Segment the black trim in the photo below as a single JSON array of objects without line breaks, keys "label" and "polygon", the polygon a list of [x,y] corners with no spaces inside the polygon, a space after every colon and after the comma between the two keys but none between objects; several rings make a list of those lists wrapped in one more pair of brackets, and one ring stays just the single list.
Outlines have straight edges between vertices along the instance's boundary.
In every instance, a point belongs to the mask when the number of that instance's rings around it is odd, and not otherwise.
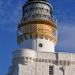
[{"label": "black trim", "polygon": [[47,2],[43,1],[30,1],[32,2],[27,2],[23,7],[23,9],[29,5],[33,3],[42,3],[48,5],[52,10],[52,5]]}]

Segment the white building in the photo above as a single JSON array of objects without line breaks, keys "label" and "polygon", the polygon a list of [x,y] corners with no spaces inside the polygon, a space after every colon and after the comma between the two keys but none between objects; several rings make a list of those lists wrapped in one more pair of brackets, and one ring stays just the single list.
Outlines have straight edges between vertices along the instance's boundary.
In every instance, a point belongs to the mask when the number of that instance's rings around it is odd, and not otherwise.
[{"label": "white building", "polygon": [[13,53],[13,57],[12,64],[9,69],[9,71],[7,75],[75,75],[75,54],[71,53],[63,53],[55,52],[55,47],[57,40],[57,27],[55,19],[53,18],[52,11],[53,9],[51,5],[48,1],[49,0],[28,0],[24,6],[23,7],[23,13],[21,22],[18,26],[18,33],[17,40],[19,44],[21,49],[19,50],[15,50]]}]

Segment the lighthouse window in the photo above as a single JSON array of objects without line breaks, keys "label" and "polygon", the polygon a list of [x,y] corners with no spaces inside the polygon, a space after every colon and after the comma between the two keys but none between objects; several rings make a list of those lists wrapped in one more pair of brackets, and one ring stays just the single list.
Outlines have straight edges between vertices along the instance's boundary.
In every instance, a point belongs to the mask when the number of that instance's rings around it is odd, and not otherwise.
[{"label": "lighthouse window", "polygon": [[40,42],[39,47],[43,47],[43,44],[41,43]]},{"label": "lighthouse window", "polygon": [[53,75],[53,66],[49,66],[49,75]]}]

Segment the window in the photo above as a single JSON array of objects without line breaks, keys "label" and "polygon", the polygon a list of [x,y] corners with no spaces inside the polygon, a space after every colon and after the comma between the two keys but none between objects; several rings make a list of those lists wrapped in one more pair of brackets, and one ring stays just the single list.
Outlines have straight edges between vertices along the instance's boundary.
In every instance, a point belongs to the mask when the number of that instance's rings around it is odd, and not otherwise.
[{"label": "window", "polygon": [[53,75],[53,69],[54,67],[53,66],[49,66],[49,75]]},{"label": "window", "polygon": [[39,47],[43,47],[43,44],[41,43],[40,42]]}]

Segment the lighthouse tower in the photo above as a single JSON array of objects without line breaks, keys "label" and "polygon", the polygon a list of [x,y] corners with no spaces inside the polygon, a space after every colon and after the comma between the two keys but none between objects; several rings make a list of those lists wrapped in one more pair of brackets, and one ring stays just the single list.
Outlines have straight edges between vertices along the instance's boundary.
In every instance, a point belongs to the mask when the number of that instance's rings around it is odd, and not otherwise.
[{"label": "lighthouse tower", "polygon": [[[24,6],[23,5],[23,9],[22,18],[20,24],[18,25],[17,36],[17,41],[20,47],[20,50],[17,50],[13,52],[13,58],[12,62],[13,64],[14,65],[10,66],[8,75],[48,75],[49,73],[48,67],[49,68],[48,64],[44,63],[45,61],[46,63],[48,58],[49,60],[50,54],[48,53],[53,53],[55,52],[55,48],[57,37],[56,33],[57,29],[55,20],[54,19],[52,14],[53,8],[51,4],[50,4],[48,0],[27,0]],[[52,65],[51,67],[51,71],[53,69]],[[52,71],[50,75],[54,74],[53,73]],[[51,57],[52,59],[52,56]],[[50,60],[49,61],[50,63]],[[47,72],[44,72],[45,71]]]},{"label": "lighthouse tower", "polygon": [[57,39],[56,36],[56,24],[52,14],[52,11],[53,9],[51,4],[49,4],[48,0],[28,0],[24,6],[23,7],[23,11],[22,18],[21,22],[18,27],[18,38],[17,36],[18,42],[21,48],[31,49],[32,50],[36,52],[55,52],[55,48],[56,40]]},{"label": "lighthouse tower", "polygon": [[69,53],[63,53],[55,52],[55,47],[57,39],[57,33],[56,35],[57,29],[56,23],[55,21],[52,14],[53,9],[51,4],[47,1],[49,0],[27,0],[24,6],[23,7],[23,12],[21,21],[19,25],[18,24],[18,28],[17,33],[18,31],[17,37],[17,41],[20,47],[20,49],[19,50],[15,50],[13,53],[12,65],[9,67],[9,71],[7,75],[75,75],[75,54]]}]

